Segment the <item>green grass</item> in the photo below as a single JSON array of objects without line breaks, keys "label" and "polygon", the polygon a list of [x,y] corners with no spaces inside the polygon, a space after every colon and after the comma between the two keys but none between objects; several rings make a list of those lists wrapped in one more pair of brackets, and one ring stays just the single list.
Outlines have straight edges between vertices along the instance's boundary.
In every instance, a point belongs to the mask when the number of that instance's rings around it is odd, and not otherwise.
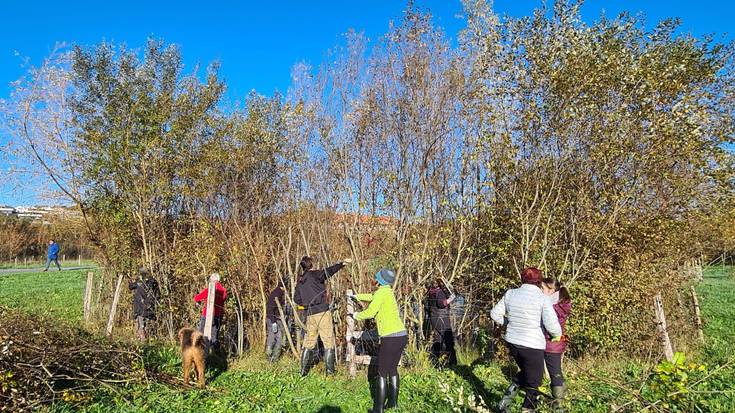
[{"label": "green grass", "polygon": [[85,287],[87,270],[65,271],[53,271],[43,272],[13,273],[0,273],[0,303],[9,307],[21,308],[33,314],[44,315],[50,315],[64,320],[73,321],[81,320],[83,316],[83,292]]},{"label": "green grass", "polygon": [[[25,261],[21,259],[17,261],[8,261],[0,262],[0,269],[42,269],[45,265],[46,261],[45,257],[42,259],[31,260]],[[89,259],[82,259],[81,262],[76,259],[70,258],[64,261],[60,259],[59,261],[62,267],[71,267],[82,266],[86,267],[99,265],[96,261]],[[51,265],[56,266],[53,262]]]},{"label": "green grass", "polygon": [[[297,360],[287,356],[274,366],[268,363],[258,348],[225,368],[209,369],[207,389],[189,389],[155,382],[101,389],[93,394],[80,395],[79,399],[49,407],[50,412],[178,412],[185,411],[210,412],[366,412],[371,403],[365,370],[359,371],[357,379],[351,381],[346,375],[346,367],[341,365],[336,377],[324,377],[323,365],[318,365],[307,378],[299,377]],[[698,286],[702,313],[705,323],[706,344],[694,358],[708,365],[707,390],[711,392],[702,401],[702,412],[735,412],[732,388],[735,378],[734,360],[735,354],[735,282],[731,268],[709,268],[705,273],[705,281]],[[479,394],[491,407],[500,398],[508,382],[503,370],[508,363],[502,360],[486,364],[474,362],[476,356],[471,353],[460,354],[461,366],[454,370],[438,370],[428,367],[424,353],[419,353],[415,367],[402,368],[401,408],[394,412],[449,412],[453,410],[447,399],[466,401],[467,394]],[[638,400],[642,393],[636,393],[651,374],[651,365],[617,356],[578,359],[565,362],[569,392],[567,411],[571,413],[608,412],[627,405],[621,412],[639,411],[642,407]],[[72,321],[81,319],[84,271],[68,272],[31,273],[0,276],[0,299],[5,305],[22,308],[34,313],[50,315]],[[145,361],[175,376],[180,374],[181,365],[176,347],[158,343],[145,348]],[[450,385],[450,396],[446,396],[440,389],[441,382]],[[518,397],[514,411],[520,410]]]},{"label": "green grass", "polygon": [[731,267],[709,267],[705,272],[705,281],[697,287],[704,326],[704,332],[706,339],[705,353],[708,360],[722,363],[735,356],[735,270]]}]

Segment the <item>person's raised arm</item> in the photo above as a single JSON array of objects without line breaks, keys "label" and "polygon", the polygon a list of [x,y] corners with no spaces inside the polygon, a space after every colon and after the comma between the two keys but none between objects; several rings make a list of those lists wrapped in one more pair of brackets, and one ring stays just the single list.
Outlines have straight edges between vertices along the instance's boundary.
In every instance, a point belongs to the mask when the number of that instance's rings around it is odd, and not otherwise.
[{"label": "person's raised arm", "polygon": [[559,338],[562,334],[562,330],[558,320],[557,315],[550,301],[545,299],[543,300],[542,317],[542,322],[544,327],[549,334],[553,338]]},{"label": "person's raised arm", "polygon": [[501,326],[505,324],[506,311],[505,298],[505,294],[501,299],[492,309],[490,314],[492,319],[497,324]]},{"label": "person's raised arm", "polygon": [[385,295],[376,293],[373,298],[368,308],[363,311],[355,313],[354,319],[359,321],[362,320],[371,319],[375,317],[383,304]]},{"label": "person's raised arm", "polygon": [[331,266],[324,269],[322,275],[323,279],[329,278],[335,274],[340,270],[345,267],[345,265],[350,263],[353,261],[349,258],[347,258]]},{"label": "person's raised arm", "polygon": [[206,288],[201,291],[201,292],[194,296],[194,300],[195,302],[199,302],[204,300],[207,299],[208,293],[208,288]]}]

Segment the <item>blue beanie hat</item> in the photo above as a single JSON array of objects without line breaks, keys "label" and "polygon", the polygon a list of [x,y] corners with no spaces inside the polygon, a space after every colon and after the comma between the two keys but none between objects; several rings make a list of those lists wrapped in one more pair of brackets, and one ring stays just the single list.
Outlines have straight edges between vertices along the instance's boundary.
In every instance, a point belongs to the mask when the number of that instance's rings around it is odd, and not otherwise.
[{"label": "blue beanie hat", "polygon": [[395,273],[388,269],[383,268],[376,273],[375,278],[377,282],[381,285],[392,285],[395,280]]}]

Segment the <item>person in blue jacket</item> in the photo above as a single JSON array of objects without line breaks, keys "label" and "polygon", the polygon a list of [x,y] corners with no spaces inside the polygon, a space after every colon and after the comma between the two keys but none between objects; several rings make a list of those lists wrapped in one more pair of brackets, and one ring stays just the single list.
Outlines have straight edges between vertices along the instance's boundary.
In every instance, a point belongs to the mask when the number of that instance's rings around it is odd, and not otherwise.
[{"label": "person in blue jacket", "polygon": [[48,271],[50,265],[52,261],[55,263],[59,271],[61,271],[60,265],[58,261],[58,256],[60,249],[59,245],[52,239],[49,242],[47,253],[47,259],[44,271]]}]

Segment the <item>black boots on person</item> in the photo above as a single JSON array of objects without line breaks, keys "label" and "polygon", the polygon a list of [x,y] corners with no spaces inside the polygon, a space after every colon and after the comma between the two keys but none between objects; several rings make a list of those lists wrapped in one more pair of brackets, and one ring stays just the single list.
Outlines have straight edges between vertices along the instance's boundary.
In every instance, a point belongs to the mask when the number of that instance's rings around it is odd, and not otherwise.
[{"label": "black boots on person", "polygon": [[383,413],[385,409],[390,409],[398,406],[398,399],[400,384],[400,380],[398,375],[388,377],[378,376],[375,379],[373,395],[373,408],[368,412],[373,413]]},{"label": "black boots on person", "polygon": [[326,371],[327,375],[332,375],[335,373],[336,351],[333,347],[332,349],[326,349],[325,352],[325,359]]},{"label": "black boots on person", "polygon": [[302,352],[301,359],[301,376],[303,377],[307,375],[311,367],[313,356],[313,350],[305,348]]}]

